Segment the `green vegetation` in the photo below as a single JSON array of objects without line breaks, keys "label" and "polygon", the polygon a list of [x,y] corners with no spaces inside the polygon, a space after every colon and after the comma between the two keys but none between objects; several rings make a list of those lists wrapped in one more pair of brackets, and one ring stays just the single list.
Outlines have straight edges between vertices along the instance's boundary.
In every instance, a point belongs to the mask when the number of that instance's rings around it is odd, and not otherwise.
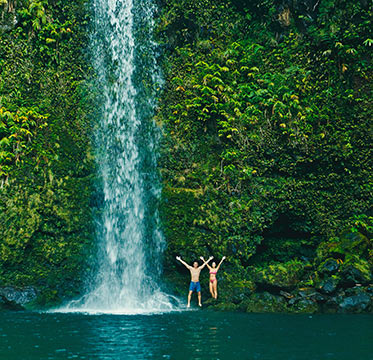
[{"label": "green vegetation", "polygon": [[27,0],[14,2],[10,1],[0,4],[0,227],[0,287],[9,285],[20,287],[31,285],[42,291],[38,300],[42,303],[50,303],[77,292],[81,283],[79,275],[84,268],[92,235],[91,223],[92,161],[89,145],[91,113],[87,110],[91,96],[86,78],[90,71],[82,50],[87,48],[87,27],[89,14],[84,1],[76,1],[72,5],[63,1]]},{"label": "green vegetation", "polygon": [[[184,295],[187,274],[175,262],[175,254],[191,261],[201,255],[228,256],[219,275],[220,298],[216,308],[252,311],[313,311],[343,306],[343,298],[366,299],[354,288],[357,283],[365,293],[372,280],[373,250],[372,243],[371,176],[372,63],[373,37],[371,23],[372,7],[369,1],[255,0],[251,1],[161,0],[157,23],[157,34],[163,54],[163,66],[166,82],[155,117],[164,134],[159,165],[163,180],[162,219],[168,246],[165,256],[165,276],[176,292]],[[34,286],[40,291],[38,303],[49,304],[80,292],[82,276],[93,248],[92,212],[97,208],[93,190],[94,165],[89,142],[95,115],[92,102],[95,97],[89,82],[94,76],[87,60],[90,9],[88,0],[69,2],[61,0],[0,0],[0,286]]]},{"label": "green vegetation", "polygon": [[[296,285],[316,286],[312,279],[318,276],[317,265],[326,255],[316,251],[334,252],[332,243],[343,238],[342,231],[359,232],[371,237],[371,155],[370,151],[372,108],[371,22],[372,8],[367,2],[329,1],[297,1],[293,2],[255,1],[246,2],[227,1],[222,4],[210,0],[181,1],[165,1],[160,21],[159,35],[168,50],[164,65],[167,76],[167,85],[157,117],[165,132],[161,166],[164,188],[163,220],[168,241],[167,264],[173,264],[175,253],[191,260],[201,255],[228,256],[221,283],[223,293],[232,292],[232,284],[226,284],[226,277],[242,289],[241,280],[254,281],[258,286],[292,288]],[[368,240],[365,251],[352,260],[357,267],[360,260],[372,267],[372,244]],[[357,252],[352,248],[345,251],[346,258]],[[172,265],[166,271],[183,270]],[[223,301],[232,302],[232,297],[226,296]]]}]

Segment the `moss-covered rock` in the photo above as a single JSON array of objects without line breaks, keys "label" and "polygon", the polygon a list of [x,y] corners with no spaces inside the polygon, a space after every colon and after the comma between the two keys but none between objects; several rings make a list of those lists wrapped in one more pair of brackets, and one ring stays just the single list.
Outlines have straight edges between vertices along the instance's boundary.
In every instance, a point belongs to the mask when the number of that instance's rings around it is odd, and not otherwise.
[{"label": "moss-covered rock", "polygon": [[373,281],[372,270],[371,272],[371,267],[367,261],[360,258],[356,256],[349,256],[349,258],[343,265],[340,276],[341,276],[341,285],[345,287],[350,287],[356,284],[366,284]]},{"label": "moss-covered rock", "polygon": [[305,266],[302,262],[293,261],[292,262],[270,265],[264,269],[256,270],[253,276],[255,282],[259,287],[264,288],[272,288],[285,289],[290,290],[295,288],[303,277],[305,273]]},{"label": "moss-covered rock", "polygon": [[338,271],[340,264],[336,259],[332,258],[327,258],[323,263],[322,262],[318,268],[318,272],[323,275],[325,274],[328,275],[334,274]]},{"label": "moss-covered rock", "polygon": [[329,239],[329,241],[322,242],[318,247],[317,251],[317,255],[319,259],[333,258],[334,259],[343,261],[345,257],[351,254],[358,256],[364,257],[368,256],[369,252],[372,248],[372,243],[367,237],[362,234],[358,232],[350,232],[346,231],[340,236]]},{"label": "moss-covered rock", "polygon": [[245,302],[247,312],[261,313],[274,312],[288,312],[287,304],[286,300],[282,296],[278,296],[271,294],[268,292],[264,292],[262,293],[257,293],[251,296]]},{"label": "moss-covered rock", "polygon": [[325,294],[330,294],[334,293],[337,289],[338,283],[339,285],[340,279],[337,277],[331,277],[321,281],[317,287],[319,291]]}]

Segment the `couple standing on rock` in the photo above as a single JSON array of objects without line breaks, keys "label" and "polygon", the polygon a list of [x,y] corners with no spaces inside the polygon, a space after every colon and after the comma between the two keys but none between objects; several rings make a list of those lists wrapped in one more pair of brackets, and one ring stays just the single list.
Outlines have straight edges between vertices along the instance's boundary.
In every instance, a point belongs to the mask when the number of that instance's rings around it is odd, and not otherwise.
[{"label": "couple standing on rock", "polygon": [[199,265],[197,261],[194,262],[192,267],[184,261],[183,261],[179,255],[175,258],[182,263],[186,267],[187,267],[191,274],[191,281],[189,289],[187,306],[189,309],[190,305],[191,297],[193,292],[196,291],[198,295],[198,303],[200,307],[202,306],[201,299],[201,286],[199,280],[199,276],[201,271],[206,265],[209,269],[210,273],[209,287],[211,295],[215,299],[217,299],[217,280],[216,275],[222,263],[226,257],[224,256],[217,266],[214,261],[211,266],[207,264],[213,259],[212,255],[206,262],[202,256],[200,258],[203,262],[202,266],[197,266]]}]

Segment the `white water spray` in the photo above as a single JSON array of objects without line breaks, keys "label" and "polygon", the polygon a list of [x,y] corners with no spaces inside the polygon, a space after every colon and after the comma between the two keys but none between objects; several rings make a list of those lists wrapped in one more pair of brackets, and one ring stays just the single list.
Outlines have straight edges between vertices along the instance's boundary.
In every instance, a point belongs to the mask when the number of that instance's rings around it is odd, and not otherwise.
[{"label": "white water spray", "polygon": [[158,74],[155,45],[152,40],[152,31],[154,6],[151,0],[94,0],[95,31],[91,41],[94,54],[94,68],[98,76],[99,91],[102,97],[101,119],[96,131],[97,165],[102,184],[103,198],[102,213],[98,220],[97,233],[99,248],[97,264],[97,273],[87,294],[79,300],[71,303],[66,310],[75,311],[124,313],[157,311],[171,309],[170,297],[161,292],[158,285],[161,268],[161,257],[164,246],[164,240],[160,229],[157,205],[160,193],[160,187],[156,169],[157,130],[152,120],[155,102],[155,93],[161,78]]}]

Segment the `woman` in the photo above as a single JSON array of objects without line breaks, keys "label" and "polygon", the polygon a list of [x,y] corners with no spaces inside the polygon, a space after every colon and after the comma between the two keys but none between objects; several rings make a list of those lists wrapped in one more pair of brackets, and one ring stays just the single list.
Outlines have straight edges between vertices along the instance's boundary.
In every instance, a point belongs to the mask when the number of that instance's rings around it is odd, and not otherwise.
[{"label": "woman", "polygon": [[[215,262],[212,263],[212,267],[208,264],[206,264],[209,269],[210,273],[209,286],[210,292],[213,298],[216,299],[217,299],[217,280],[216,275],[222,263],[226,258],[225,256],[224,256],[218,265],[217,267]],[[201,258],[204,262],[203,257],[201,257]]]}]

